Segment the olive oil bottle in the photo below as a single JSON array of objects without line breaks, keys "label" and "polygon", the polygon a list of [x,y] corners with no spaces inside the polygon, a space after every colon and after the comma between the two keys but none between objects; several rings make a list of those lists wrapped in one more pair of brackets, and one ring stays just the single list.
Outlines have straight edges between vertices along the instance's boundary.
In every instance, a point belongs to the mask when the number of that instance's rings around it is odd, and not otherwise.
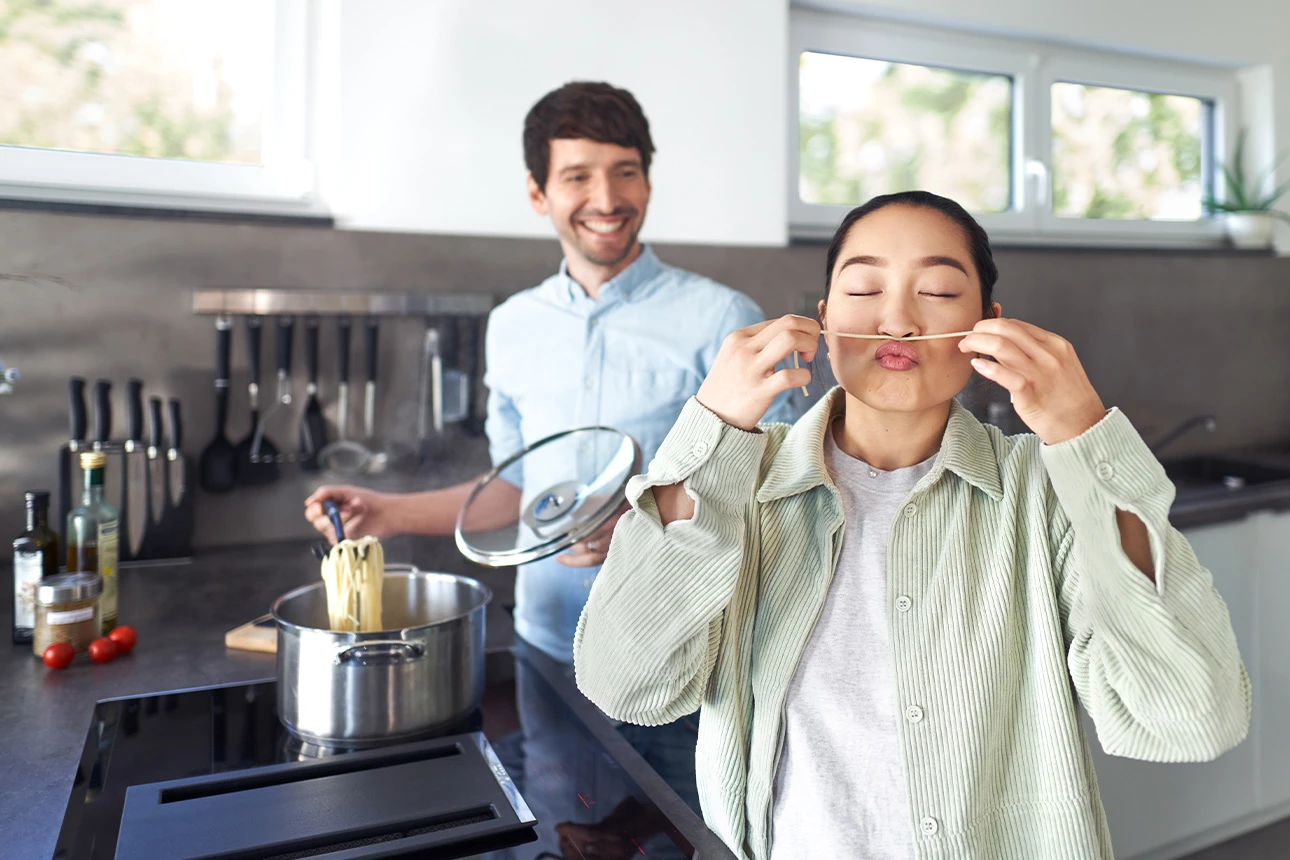
[{"label": "olive oil bottle", "polygon": [[80,459],[84,480],[82,504],[69,513],[65,537],[67,548],[67,572],[99,573],[103,578],[103,590],[100,601],[103,634],[115,628],[117,622],[118,568],[118,512],[104,500],[104,469],[107,456],[101,451],[82,452]]},{"label": "olive oil bottle", "polygon": [[31,644],[35,622],[34,590],[41,579],[58,573],[59,557],[59,538],[48,526],[49,491],[37,490],[25,493],[26,513],[26,530],[13,541],[13,583],[14,595],[12,629],[12,639],[15,644]]}]

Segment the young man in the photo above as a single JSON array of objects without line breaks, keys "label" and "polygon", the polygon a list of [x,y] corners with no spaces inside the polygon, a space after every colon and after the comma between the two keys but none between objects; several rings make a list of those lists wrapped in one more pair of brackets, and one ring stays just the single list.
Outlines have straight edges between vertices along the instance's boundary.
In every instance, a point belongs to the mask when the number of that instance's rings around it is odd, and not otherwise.
[{"label": "young man", "polygon": [[[704,277],[665,265],[638,239],[650,198],[649,168],[654,150],[646,117],[630,92],[602,83],[571,83],[547,94],[528,112],[523,134],[529,200],[536,214],[552,219],[565,259],[557,275],[510,298],[491,312],[485,346],[489,397],[486,429],[494,464],[550,434],[582,426],[607,425],[631,435],[641,447],[642,464],[649,463],[686,402],[698,390],[727,334],[765,319],[759,307],[747,296]],[[556,659],[572,664],[574,630],[599,566],[605,557],[614,522],[562,555],[521,566],[516,583],[515,627],[518,635]],[[396,496],[353,487],[322,487],[306,501],[306,517],[329,539],[333,531],[320,503],[329,498],[338,504],[347,535],[450,535],[473,482],[438,490]],[[493,499],[500,513],[518,517],[520,489]],[[767,419],[791,421],[797,416],[788,398],[780,398]]]}]

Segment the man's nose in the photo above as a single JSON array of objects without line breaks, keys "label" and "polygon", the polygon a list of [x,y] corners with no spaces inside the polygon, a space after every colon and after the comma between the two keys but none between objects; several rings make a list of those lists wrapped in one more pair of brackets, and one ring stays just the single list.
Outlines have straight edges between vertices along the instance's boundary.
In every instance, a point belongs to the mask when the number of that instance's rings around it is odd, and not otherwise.
[{"label": "man's nose", "polygon": [[601,214],[610,214],[615,210],[617,200],[612,183],[606,176],[593,177],[589,191],[588,202],[590,208]]}]

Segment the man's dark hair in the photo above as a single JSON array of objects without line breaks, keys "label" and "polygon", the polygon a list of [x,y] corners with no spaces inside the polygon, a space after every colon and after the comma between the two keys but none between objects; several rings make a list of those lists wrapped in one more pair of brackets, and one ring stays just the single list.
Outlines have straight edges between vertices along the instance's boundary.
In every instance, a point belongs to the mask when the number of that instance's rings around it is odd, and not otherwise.
[{"label": "man's dark hair", "polygon": [[571,82],[545,95],[534,105],[526,116],[523,134],[524,158],[529,172],[543,190],[549,178],[550,144],[551,139],[584,139],[636,149],[640,155],[643,173],[647,176],[654,148],[647,121],[638,103],[629,91],[604,83],[590,82]]}]

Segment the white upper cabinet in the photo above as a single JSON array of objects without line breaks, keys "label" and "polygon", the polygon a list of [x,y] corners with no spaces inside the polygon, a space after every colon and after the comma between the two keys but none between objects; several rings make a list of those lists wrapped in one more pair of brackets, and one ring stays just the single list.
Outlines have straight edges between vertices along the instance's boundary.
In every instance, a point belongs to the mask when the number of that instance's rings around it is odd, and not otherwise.
[{"label": "white upper cabinet", "polygon": [[571,80],[602,80],[632,91],[645,111],[657,151],[651,170],[653,194],[643,234],[646,239],[687,243],[782,244],[786,237],[785,39],[788,9],[784,0],[668,0],[635,4],[556,0],[497,0],[487,3],[383,0],[341,3],[335,37],[339,110],[333,121],[341,145],[330,155],[333,173],[326,193],[341,226],[358,229],[539,237],[553,236],[549,222],[533,214],[527,203],[521,133],[526,111],[545,93]]}]

